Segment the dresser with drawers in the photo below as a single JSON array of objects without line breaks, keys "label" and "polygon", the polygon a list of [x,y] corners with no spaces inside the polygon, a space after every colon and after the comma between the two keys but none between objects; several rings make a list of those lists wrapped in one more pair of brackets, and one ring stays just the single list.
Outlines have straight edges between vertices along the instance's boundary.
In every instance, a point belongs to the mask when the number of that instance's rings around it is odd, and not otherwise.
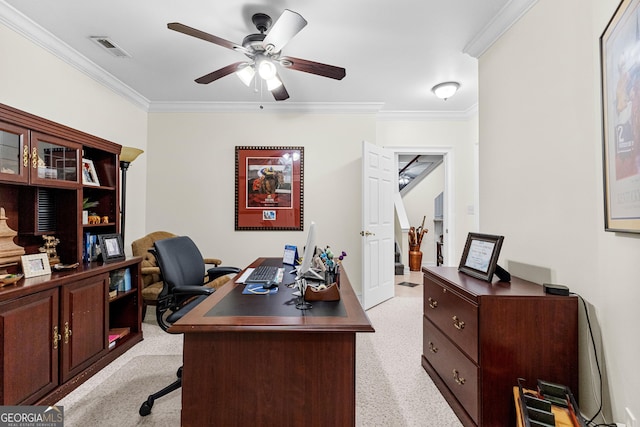
[{"label": "dresser with drawers", "polygon": [[422,365],[463,424],[467,426],[504,427],[516,424],[512,389],[522,377],[528,387],[534,388],[538,378],[568,386],[577,398],[578,390],[578,300],[576,296],[557,296],[545,294],[541,285],[514,277],[510,283],[495,280],[491,283],[461,273],[454,267],[431,267],[422,269],[424,278],[423,339]]}]

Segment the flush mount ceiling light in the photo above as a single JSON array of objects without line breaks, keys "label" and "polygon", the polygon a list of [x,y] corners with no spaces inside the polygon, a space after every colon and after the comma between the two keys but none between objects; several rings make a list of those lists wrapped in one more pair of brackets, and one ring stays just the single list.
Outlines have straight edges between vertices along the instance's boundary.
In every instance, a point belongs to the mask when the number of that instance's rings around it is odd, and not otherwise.
[{"label": "flush mount ceiling light", "polygon": [[432,92],[438,97],[444,100],[446,100],[452,96],[456,93],[460,86],[459,82],[455,82],[444,82],[436,85],[432,88]]}]

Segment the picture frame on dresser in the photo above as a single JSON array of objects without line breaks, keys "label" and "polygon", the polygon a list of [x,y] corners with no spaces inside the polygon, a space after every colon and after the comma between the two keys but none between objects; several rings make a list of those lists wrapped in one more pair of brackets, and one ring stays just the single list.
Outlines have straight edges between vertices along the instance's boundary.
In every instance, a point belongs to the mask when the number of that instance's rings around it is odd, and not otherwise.
[{"label": "picture frame on dresser", "polygon": [[494,274],[497,268],[497,263],[504,237],[505,236],[476,233],[469,233],[466,242],[459,266],[459,271],[479,279],[491,282]]},{"label": "picture frame on dresser", "polygon": [[29,278],[44,275],[51,274],[51,270],[49,261],[47,253],[40,253],[36,254],[26,255],[21,256],[21,261],[23,273],[25,278]]},{"label": "picture frame on dresser", "polygon": [[116,234],[106,234],[98,235],[98,239],[103,262],[108,263],[123,260],[126,258],[123,247],[123,243],[122,238],[120,234],[114,233]]}]

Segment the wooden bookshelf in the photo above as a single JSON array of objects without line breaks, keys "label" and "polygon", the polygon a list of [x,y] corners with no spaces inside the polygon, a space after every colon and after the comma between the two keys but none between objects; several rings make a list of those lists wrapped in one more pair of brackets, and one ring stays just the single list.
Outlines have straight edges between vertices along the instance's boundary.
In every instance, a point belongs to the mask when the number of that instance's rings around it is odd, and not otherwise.
[{"label": "wooden bookshelf", "polygon": [[[0,206],[5,210],[7,226],[17,233],[13,241],[28,254],[36,254],[43,245],[43,235],[53,235],[61,241],[56,248],[61,263],[79,265],[75,268],[22,280],[0,288],[0,355],[4,367],[0,384],[0,405],[53,404],[142,339],[141,319],[140,258],[136,257],[108,264],[99,261],[85,262],[83,258],[85,233],[98,234],[119,234],[119,163],[120,145],[5,105],[0,104]],[[111,272],[128,267],[131,274],[132,289],[109,299],[109,280]],[[99,202],[94,209],[96,214],[108,220],[99,224],[82,224],[82,205],[85,198]],[[83,181],[82,159],[91,159],[100,185],[89,185]],[[7,259],[0,249],[0,266],[7,273],[22,273],[19,258]],[[109,330],[128,330],[127,334],[117,339],[111,349],[109,343]]]}]

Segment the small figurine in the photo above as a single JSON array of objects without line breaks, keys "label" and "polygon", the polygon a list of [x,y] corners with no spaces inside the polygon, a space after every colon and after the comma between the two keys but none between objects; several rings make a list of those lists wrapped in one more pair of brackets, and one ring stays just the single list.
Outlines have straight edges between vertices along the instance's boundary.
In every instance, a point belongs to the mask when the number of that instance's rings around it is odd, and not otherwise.
[{"label": "small figurine", "polygon": [[54,236],[44,235],[43,234],[43,238],[45,242],[43,246],[38,249],[42,253],[47,253],[49,260],[50,265],[54,265],[60,263],[60,259],[57,254],[56,246],[60,243],[60,240]]}]

